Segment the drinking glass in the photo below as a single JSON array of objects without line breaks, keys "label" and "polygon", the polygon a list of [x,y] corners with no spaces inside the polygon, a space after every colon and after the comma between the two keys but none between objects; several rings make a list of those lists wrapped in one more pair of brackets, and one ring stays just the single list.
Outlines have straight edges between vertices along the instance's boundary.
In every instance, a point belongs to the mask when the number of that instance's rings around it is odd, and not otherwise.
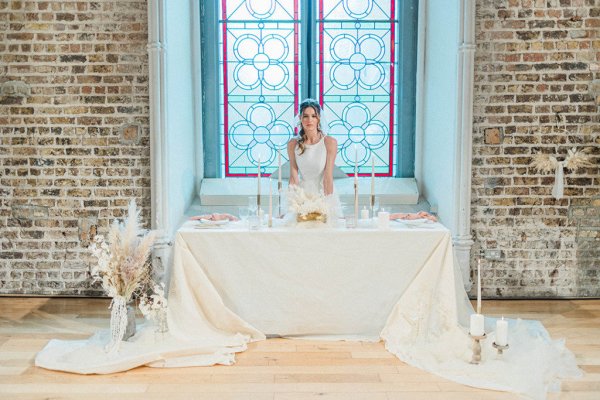
[{"label": "drinking glass", "polygon": [[346,204],[342,204],[342,208],[343,216],[346,228],[355,228],[356,226],[356,222],[354,212],[354,206],[352,205]]},{"label": "drinking glass", "polygon": [[256,196],[249,196],[248,199],[248,208],[249,216],[256,215],[257,215],[257,200]]},{"label": "drinking glass", "polygon": [[248,219],[249,211],[248,207],[244,207],[239,207],[238,211],[239,217],[241,221],[242,225],[247,226],[248,224]]}]

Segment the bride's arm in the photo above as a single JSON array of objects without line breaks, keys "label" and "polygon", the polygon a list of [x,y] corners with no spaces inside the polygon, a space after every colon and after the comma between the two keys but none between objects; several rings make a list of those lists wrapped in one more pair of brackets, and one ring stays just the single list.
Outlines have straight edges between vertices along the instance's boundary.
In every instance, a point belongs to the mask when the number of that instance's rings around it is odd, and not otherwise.
[{"label": "bride's arm", "polygon": [[290,163],[290,168],[289,185],[298,185],[299,181],[298,172],[298,167],[296,162],[296,158],[295,149],[297,145],[297,141],[295,139],[291,139],[288,143],[287,148],[288,156]]},{"label": "bride's arm", "polygon": [[335,163],[335,159],[337,152],[337,143],[336,139],[330,136],[326,136],[324,139],[327,152],[326,164],[325,167],[323,181],[324,194],[328,195],[332,194],[334,189],[333,184],[333,170]]}]

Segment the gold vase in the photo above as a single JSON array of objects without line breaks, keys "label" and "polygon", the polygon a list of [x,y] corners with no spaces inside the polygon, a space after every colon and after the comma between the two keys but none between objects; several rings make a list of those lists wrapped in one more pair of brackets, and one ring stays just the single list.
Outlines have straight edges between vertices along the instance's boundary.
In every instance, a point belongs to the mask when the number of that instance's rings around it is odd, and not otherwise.
[{"label": "gold vase", "polygon": [[325,223],[327,219],[326,215],[319,212],[309,212],[311,213],[303,214],[298,214],[297,217],[297,222],[305,222],[312,221],[321,222]]}]

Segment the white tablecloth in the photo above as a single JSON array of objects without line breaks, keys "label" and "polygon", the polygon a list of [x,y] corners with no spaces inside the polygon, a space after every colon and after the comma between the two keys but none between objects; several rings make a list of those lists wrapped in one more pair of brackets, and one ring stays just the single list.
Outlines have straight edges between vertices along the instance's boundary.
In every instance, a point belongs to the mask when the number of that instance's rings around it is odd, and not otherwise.
[{"label": "white tablecloth", "polygon": [[[433,283],[423,290],[434,291],[440,287],[435,282],[443,282],[448,291],[447,301],[454,304],[451,317],[456,321],[459,313],[466,319],[471,310],[458,275],[454,273],[451,237],[448,230],[439,224],[424,224],[422,228],[402,228],[401,224],[395,223],[394,228],[386,231],[373,229],[296,229],[286,228],[251,231],[236,223],[226,229],[198,230],[191,223],[179,230],[175,245],[173,278],[177,295],[170,294],[171,305],[185,303],[197,289],[188,285],[181,289],[178,277],[201,272],[210,283],[227,308],[257,330],[267,335],[348,338],[378,340],[392,309],[420,273],[430,274]],[[424,300],[428,300],[428,292],[418,294]]]},{"label": "white tablecloth", "polygon": [[384,340],[387,349],[405,362],[458,382],[478,387],[519,392],[535,398],[544,398],[548,390],[556,389],[562,378],[580,375],[574,358],[561,341],[553,341],[538,321],[509,320],[510,349],[501,360],[494,356],[494,320],[486,319],[487,338],[482,344],[483,364],[470,365],[471,347],[467,321],[472,310],[455,264],[449,231],[439,224],[429,224],[414,228],[393,222],[391,230],[276,228],[250,231],[240,223],[216,228],[199,230],[190,221],[178,231],[175,242],[169,298],[169,334],[158,339],[150,329],[144,328],[130,340],[122,343],[118,353],[110,354],[103,351],[109,337],[104,330],[84,341],[53,340],[36,356],[36,365],[50,369],[81,373],[111,373],[143,365],[157,367],[232,364],[235,352],[244,351],[248,342],[265,339],[266,335],[339,339]]}]

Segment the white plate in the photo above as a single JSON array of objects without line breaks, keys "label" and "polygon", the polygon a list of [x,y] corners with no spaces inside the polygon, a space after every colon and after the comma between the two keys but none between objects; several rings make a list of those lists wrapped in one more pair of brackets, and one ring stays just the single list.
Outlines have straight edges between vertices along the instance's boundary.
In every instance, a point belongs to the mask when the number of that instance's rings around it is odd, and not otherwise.
[{"label": "white plate", "polygon": [[428,225],[435,223],[434,222],[428,219],[416,219],[412,220],[400,219],[396,219],[395,221],[402,223],[407,226],[412,227],[420,227]]},{"label": "white plate", "polygon": [[203,224],[198,224],[193,226],[194,229],[220,229],[224,226],[222,225]]},{"label": "white plate", "polygon": [[217,220],[199,219],[201,220],[196,220],[198,221],[198,225],[211,226],[218,226],[225,225],[229,223],[229,220]]}]

